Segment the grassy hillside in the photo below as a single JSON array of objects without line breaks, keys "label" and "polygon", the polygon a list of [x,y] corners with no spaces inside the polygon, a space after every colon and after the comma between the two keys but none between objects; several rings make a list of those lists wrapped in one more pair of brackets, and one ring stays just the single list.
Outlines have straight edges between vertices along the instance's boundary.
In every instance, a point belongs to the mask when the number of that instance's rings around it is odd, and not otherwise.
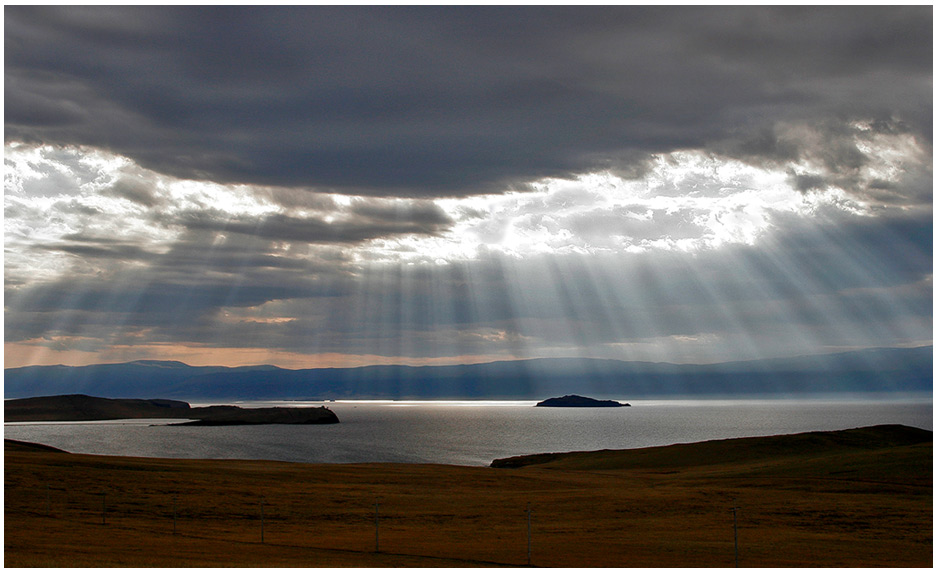
[{"label": "grassy hillside", "polygon": [[547,468],[595,470],[602,469],[667,469],[715,466],[731,467],[737,464],[749,466],[762,463],[776,465],[809,464],[813,461],[819,470],[825,459],[839,459],[843,456],[932,442],[932,432],[900,425],[882,425],[832,432],[809,432],[791,435],[729,439],[626,450],[606,450],[590,452],[547,453],[493,460],[492,467],[513,468],[537,465]]},{"label": "grassy hillside", "polygon": [[[514,469],[425,465],[379,464],[343,465],[221,460],[171,460],[78,455],[7,447],[5,455],[5,566],[356,566],[469,567],[527,565],[527,507],[531,508],[531,563],[541,567],[733,567],[733,507],[738,507],[739,566],[803,567],[932,566],[932,433],[890,426],[841,432],[712,442],[627,451],[571,454]],[[375,552],[375,501],[379,503],[379,551]]]}]

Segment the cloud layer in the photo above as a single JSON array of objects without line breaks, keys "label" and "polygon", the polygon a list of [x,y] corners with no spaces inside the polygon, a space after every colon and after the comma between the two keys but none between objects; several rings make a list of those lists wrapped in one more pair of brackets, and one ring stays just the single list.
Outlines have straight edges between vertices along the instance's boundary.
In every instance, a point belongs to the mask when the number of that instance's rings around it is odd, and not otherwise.
[{"label": "cloud layer", "polygon": [[241,7],[10,7],[5,9],[5,328],[7,365],[177,358],[200,364],[273,362],[290,366],[392,362],[445,363],[542,356],[578,356],[696,362],[814,353],[849,348],[930,344],[932,324],[932,36],[930,7]]},{"label": "cloud layer", "polygon": [[[885,122],[892,130],[897,116],[916,137],[931,138],[931,23],[929,7],[740,8],[526,7],[68,7],[10,7],[6,12],[6,139],[105,148],[159,173],[218,182],[307,187],[360,195],[428,197],[485,193],[542,179],[607,169],[639,173],[649,154],[685,149],[715,149],[751,162],[784,162],[817,155],[826,172],[799,174],[803,185],[850,170],[863,162],[863,152],[838,140],[851,119]],[[790,132],[800,126],[820,127],[820,140],[803,140]]]}]

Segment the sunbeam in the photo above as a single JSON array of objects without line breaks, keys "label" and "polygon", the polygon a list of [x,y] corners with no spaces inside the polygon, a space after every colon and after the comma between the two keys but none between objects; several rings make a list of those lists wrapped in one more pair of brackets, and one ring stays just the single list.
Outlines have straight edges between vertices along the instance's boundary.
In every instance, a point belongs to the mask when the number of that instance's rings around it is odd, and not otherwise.
[{"label": "sunbeam", "polygon": [[[14,5],[4,7],[4,387],[9,531],[18,531],[8,565],[273,565],[309,562],[325,566],[581,566],[600,564],[707,566],[849,565],[907,566],[931,563],[933,343],[933,8],[928,5],[800,6],[460,5]],[[233,500],[231,519],[259,525],[259,543],[235,555],[201,532],[190,484],[161,479],[186,466],[205,478],[202,497]],[[90,480],[113,535],[87,548],[64,533],[81,499],[58,503],[75,478]],[[136,479],[162,509],[148,511],[88,455],[133,456]],[[153,545],[151,524],[172,503],[173,533],[192,550],[139,558],[130,547]],[[354,520],[365,508],[374,527],[374,551],[354,551]],[[329,494],[303,525],[288,516],[311,495],[303,483]],[[592,522],[605,511],[617,530],[645,531],[620,544]],[[686,527],[686,509],[706,498],[713,511],[694,511],[714,527]],[[527,560],[507,541],[527,519]],[[657,535],[671,520],[695,535]],[[612,473],[639,488],[604,488]],[[45,487],[45,512],[37,511],[36,487]],[[303,544],[307,528],[330,533]],[[220,520],[209,529],[245,529]],[[890,504],[902,490],[901,516]],[[575,492],[558,507],[559,490]]]},{"label": "sunbeam", "polygon": [[[165,78],[184,78],[192,105],[178,107],[121,58],[103,59],[97,75],[81,62],[85,35],[47,31],[86,89],[35,95],[53,84],[27,80],[63,69],[23,35],[7,64],[12,98],[5,151],[5,356],[6,366],[183,357],[201,364],[244,365],[261,358],[276,366],[454,365],[547,358],[580,359],[583,383],[603,389],[619,384],[600,360],[706,365],[880,348],[912,348],[932,344],[932,182],[930,120],[931,69],[903,58],[900,68],[820,50],[829,63],[794,58],[810,74],[795,82],[774,63],[752,67],[754,57],[718,50],[704,29],[672,36],[671,17],[653,10],[647,13],[670,41],[621,52],[596,52],[584,38],[608,38],[583,11],[583,37],[558,21],[552,27],[570,66],[523,49],[507,77],[476,61],[478,47],[457,35],[427,45],[469,58],[466,69],[491,83],[476,86],[424,62],[467,92],[463,100],[412,77],[414,92],[376,92],[356,60],[346,68],[361,100],[309,84],[256,82],[250,74],[231,81],[263,101],[276,84],[284,115],[268,116],[242,99],[239,113],[202,97],[227,93],[180,69]],[[86,96],[40,122],[20,101],[57,102],[65,92]],[[50,25],[28,9],[10,11],[9,37]],[[155,35],[199,16],[182,9],[152,20]],[[629,10],[609,10],[608,24],[630,38]],[[202,52],[183,32],[175,45],[181,62]],[[794,17],[779,37],[813,38]],[[841,57],[850,61],[837,86],[824,81]],[[57,122],[83,108],[81,129],[66,131]],[[115,83],[138,86],[134,96],[105,98]],[[527,89],[547,78],[570,93]],[[902,97],[883,86],[884,73],[909,90]],[[411,22],[412,14],[391,10],[388,22]],[[647,90],[621,78],[628,73],[648,80]],[[440,114],[434,121],[418,120],[408,109]],[[713,26],[733,34],[736,26],[717,17]],[[836,20],[867,23],[870,15],[844,15]],[[723,79],[687,87],[685,77]],[[103,117],[122,117],[119,135]],[[214,129],[191,130],[197,116]],[[843,38],[866,37],[847,25]],[[277,128],[259,131],[252,116]],[[648,74],[649,49],[659,73]],[[447,106],[462,101],[464,117]],[[387,102],[381,113],[365,101]],[[320,41],[304,34],[297,46]],[[446,9],[429,18],[450,21]],[[63,14],[62,26],[81,26]]]}]

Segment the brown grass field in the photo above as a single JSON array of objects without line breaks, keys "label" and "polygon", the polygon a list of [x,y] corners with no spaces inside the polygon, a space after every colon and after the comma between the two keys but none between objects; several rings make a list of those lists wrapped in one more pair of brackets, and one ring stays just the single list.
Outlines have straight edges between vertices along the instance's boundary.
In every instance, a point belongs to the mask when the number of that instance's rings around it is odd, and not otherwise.
[{"label": "brown grass field", "polygon": [[[528,562],[528,503],[531,509],[530,560],[537,567],[731,567],[735,565],[733,507],[738,507],[738,558],[740,567],[932,567],[932,433],[894,426],[845,432],[721,441],[634,450],[597,452],[524,459],[510,468],[391,464],[338,465],[226,460],[177,460],[67,454],[6,443],[4,465],[5,496],[4,559],[5,567],[224,567],[485,567],[526,566]],[[379,552],[375,546],[375,500],[378,504]]]}]

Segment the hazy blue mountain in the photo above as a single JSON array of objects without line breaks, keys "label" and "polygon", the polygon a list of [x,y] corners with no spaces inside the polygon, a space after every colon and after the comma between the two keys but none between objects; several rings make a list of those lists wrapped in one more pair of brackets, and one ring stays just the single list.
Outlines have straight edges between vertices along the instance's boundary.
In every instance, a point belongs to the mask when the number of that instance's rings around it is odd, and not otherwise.
[{"label": "hazy blue mountain", "polygon": [[57,366],[34,366],[5,369],[4,398],[74,394],[116,398],[173,398],[187,400],[320,399],[542,399],[553,395],[581,394],[599,398],[625,399],[661,396],[772,395],[796,396],[861,392],[919,392],[932,390],[932,346],[907,349],[874,349],[826,355],[700,365],[561,358],[497,362],[473,365],[412,367],[406,366],[379,366],[293,370],[269,366],[238,367],[191,367],[180,362],[146,361],[77,367]]}]

